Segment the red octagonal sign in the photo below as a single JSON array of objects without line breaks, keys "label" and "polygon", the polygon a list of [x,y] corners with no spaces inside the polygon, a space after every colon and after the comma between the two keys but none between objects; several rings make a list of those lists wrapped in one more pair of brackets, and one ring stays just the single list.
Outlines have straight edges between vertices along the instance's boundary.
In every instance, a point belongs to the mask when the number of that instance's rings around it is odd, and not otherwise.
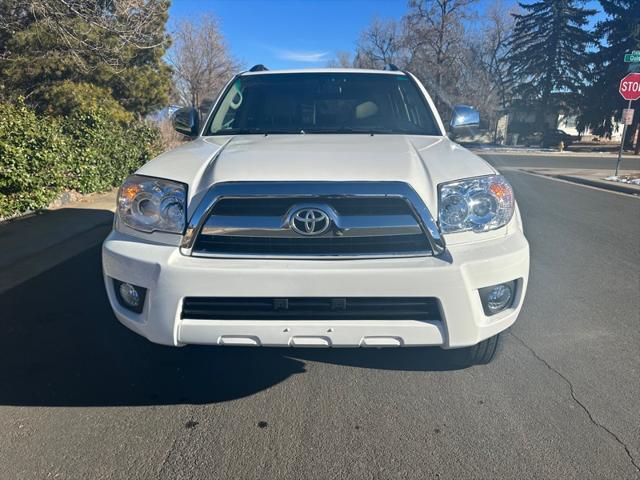
[{"label": "red octagonal sign", "polygon": [[636,100],[640,98],[640,73],[631,73],[624,77],[620,82],[619,91],[623,98],[627,100]]}]

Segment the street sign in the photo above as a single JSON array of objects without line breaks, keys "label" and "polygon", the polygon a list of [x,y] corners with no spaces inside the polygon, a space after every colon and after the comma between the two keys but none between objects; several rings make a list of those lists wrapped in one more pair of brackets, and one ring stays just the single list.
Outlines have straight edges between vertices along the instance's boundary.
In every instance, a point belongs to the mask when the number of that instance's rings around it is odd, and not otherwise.
[{"label": "street sign", "polygon": [[640,51],[634,51],[631,53],[625,54],[624,57],[624,62],[627,63],[636,63],[640,62]]},{"label": "street sign", "polygon": [[623,98],[630,101],[640,99],[640,73],[630,73],[623,78],[620,82],[619,91]]},{"label": "street sign", "polygon": [[623,109],[622,114],[622,123],[625,125],[630,125],[633,123],[634,109]]}]

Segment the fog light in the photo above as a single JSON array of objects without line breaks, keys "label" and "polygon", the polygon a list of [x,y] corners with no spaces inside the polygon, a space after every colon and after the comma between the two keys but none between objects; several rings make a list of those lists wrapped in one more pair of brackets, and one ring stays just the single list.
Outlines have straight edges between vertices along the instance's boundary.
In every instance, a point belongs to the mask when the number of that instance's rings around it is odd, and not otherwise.
[{"label": "fog light", "polygon": [[492,315],[504,310],[512,305],[514,299],[516,281],[512,281],[507,283],[486,287],[479,290],[480,295],[485,313],[487,316]]},{"label": "fog light", "polygon": [[120,295],[125,303],[130,307],[138,307],[140,304],[140,296],[137,290],[130,284],[126,283],[122,283],[119,289]]},{"label": "fog light", "polygon": [[146,291],[143,287],[136,286],[129,283],[119,281],[114,279],[114,287],[118,301],[124,307],[137,313],[141,313],[143,308]]},{"label": "fog light", "polygon": [[487,297],[487,308],[493,312],[497,312],[505,308],[509,303],[511,299],[512,295],[512,291],[510,287],[505,285],[500,285],[493,288]]}]

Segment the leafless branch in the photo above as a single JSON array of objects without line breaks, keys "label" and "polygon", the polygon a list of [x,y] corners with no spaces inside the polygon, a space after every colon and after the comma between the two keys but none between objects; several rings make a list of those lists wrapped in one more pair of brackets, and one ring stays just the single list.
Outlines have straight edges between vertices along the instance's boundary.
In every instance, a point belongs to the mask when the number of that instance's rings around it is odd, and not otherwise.
[{"label": "leafless branch", "polygon": [[71,57],[75,57],[79,66],[88,66],[82,60],[90,55],[99,57],[100,61],[115,68],[119,67],[126,52],[133,50],[148,50],[156,48],[164,44],[168,39],[156,25],[164,23],[168,4],[166,0],[108,0],[100,2],[93,0],[24,0],[17,3],[11,13],[0,20],[0,29],[15,30],[30,20],[38,22],[41,31],[57,36],[66,51]]},{"label": "leafless branch", "polygon": [[238,62],[232,58],[215,17],[208,15],[204,15],[195,23],[189,20],[179,22],[173,36],[174,42],[168,56],[168,60],[174,71],[175,94],[179,103],[196,107],[200,107],[204,100],[214,98],[218,92],[239,67]]}]

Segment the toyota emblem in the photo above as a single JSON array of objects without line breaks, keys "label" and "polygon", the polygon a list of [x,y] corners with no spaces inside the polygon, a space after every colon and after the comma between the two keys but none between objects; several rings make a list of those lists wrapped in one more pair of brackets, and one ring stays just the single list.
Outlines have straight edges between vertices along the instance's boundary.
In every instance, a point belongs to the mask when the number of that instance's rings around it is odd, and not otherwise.
[{"label": "toyota emblem", "polygon": [[322,210],[317,208],[301,208],[294,211],[290,218],[290,226],[292,230],[299,234],[308,236],[315,235],[319,235],[327,231],[331,224],[331,220],[328,214]]}]

